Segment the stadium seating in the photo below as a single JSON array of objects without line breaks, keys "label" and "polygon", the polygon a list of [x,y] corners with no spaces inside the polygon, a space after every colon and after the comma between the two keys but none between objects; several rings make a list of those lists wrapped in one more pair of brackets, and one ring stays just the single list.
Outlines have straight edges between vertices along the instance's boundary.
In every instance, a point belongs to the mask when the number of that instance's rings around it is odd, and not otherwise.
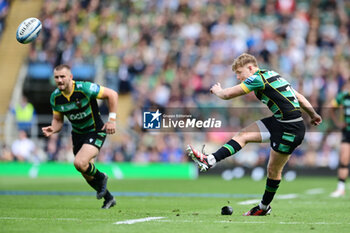
[{"label": "stadium seating", "polygon": [[[162,108],[169,106],[213,106],[232,107],[255,106],[256,100],[250,96],[227,102],[222,102],[207,94],[209,87],[216,82],[221,82],[223,86],[230,86],[237,83],[230,66],[234,57],[245,51],[257,55],[261,68],[272,68],[279,71],[300,92],[305,94],[312,104],[322,111],[327,103],[342,86],[347,77],[348,67],[349,42],[348,21],[346,13],[350,5],[338,6],[341,2],[329,1],[322,1],[318,4],[306,1],[293,1],[292,5],[285,5],[284,1],[225,1],[218,0],[207,1],[173,0],[175,1],[146,1],[141,3],[137,1],[127,4],[117,1],[69,1],[66,6],[53,1],[44,1],[40,17],[44,25],[41,37],[32,45],[31,50],[38,54],[41,62],[50,63],[52,67],[62,62],[71,65],[75,77],[84,80],[94,81],[99,71],[104,73],[99,83],[116,90],[121,90],[125,98],[121,98],[120,106],[130,106],[124,103],[122,99],[132,100],[132,108],[123,108],[123,122],[128,122],[121,130],[123,137],[130,138],[134,146],[119,140],[109,146],[108,156],[100,156],[109,160],[133,160],[130,154],[140,154],[149,161],[154,151],[160,155],[165,148],[158,148],[157,143],[166,143],[161,139],[147,135],[143,135],[139,115],[142,107],[151,106]],[[333,148],[332,141],[327,141],[326,128],[319,128],[321,137],[306,137],[306,142],[300,148],[301,163],[310,163],[313,157],[327,157],[326,162],[319,160],[322,166],[330,160],[316,144],[325,141],[328,147]],[[231,119],[235,129],[240,128],[239,121],[243,125],[256,120],[254,114],[247,114],[238,120]],[[28,77],[47,77],[46,71],[39,75],[29,66]],[[186,137],[177,134],[172,136],[179,140],[179,150],[186,142]],[[222,141],[214,141],[219,145],[224,141],[224,137],[218,137]],[[252,154],[257,155],[257,148],[251,148]],[[315,166],[318,162],[312,162]]]}]

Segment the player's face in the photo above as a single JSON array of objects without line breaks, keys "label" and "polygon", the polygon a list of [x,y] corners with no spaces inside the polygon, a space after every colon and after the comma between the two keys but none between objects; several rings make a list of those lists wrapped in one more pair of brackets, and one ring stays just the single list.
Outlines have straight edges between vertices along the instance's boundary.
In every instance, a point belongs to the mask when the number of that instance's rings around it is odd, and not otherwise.
[{"label": "player's face", "polygon": [[69,69],[64,68],[60,70],[54,70],[54,79],[57,86],[60,91],[64,91],[68,89],[70,84],[72,80],[72,75]]},{"label": "player's face", "polygon": [[251,76],[255,73],[255,71],[254,67],[250,64],[247,64],[242,67],[237,68],[237,70],[235,72],[237,76],[237,79],[242,82],[246,79]]}]

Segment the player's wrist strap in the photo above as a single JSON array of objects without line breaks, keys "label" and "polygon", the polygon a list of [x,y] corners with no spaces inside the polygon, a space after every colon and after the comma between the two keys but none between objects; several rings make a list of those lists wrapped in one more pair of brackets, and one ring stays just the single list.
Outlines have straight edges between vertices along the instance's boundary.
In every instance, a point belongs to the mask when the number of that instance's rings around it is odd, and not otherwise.
[{"label": "player's wrist strap", "polygon": [[116,113],[115,112],[111,112],[110,114],[109,112],[108,121],[115,122],[116,120]]}]

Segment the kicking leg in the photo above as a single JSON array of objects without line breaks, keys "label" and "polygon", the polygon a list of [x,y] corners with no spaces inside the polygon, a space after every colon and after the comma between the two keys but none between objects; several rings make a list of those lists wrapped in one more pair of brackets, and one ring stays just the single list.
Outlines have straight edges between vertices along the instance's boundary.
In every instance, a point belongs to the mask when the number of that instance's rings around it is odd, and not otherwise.
[{"label": "kicking leg", "polygon": [[209,155],[205,155],[204,151],[200,152],[201,151],[195,149],[189,144],[187,148],[187,153],[197,164],[202,171],[206,171],[216,163],[236,153],[249,142],[262,142],[262,138],[258,124],[255,122],[250,125],[238,133],[229,141],[224,145],[216,152]]}]

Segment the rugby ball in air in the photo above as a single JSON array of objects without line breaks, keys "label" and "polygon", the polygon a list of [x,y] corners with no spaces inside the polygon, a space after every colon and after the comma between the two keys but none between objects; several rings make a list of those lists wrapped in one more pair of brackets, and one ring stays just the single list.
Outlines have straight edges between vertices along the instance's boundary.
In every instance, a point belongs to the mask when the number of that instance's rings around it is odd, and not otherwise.
[{"label": "rugby ball in air", "polygon": [[38,36],[42,28],[42,25],[39,19],[33,17],[25,19],[20,25],[19,25],[17,30],[16,37],[17,41],[23,44],[26,44],[31,42],[35,40]]}]

